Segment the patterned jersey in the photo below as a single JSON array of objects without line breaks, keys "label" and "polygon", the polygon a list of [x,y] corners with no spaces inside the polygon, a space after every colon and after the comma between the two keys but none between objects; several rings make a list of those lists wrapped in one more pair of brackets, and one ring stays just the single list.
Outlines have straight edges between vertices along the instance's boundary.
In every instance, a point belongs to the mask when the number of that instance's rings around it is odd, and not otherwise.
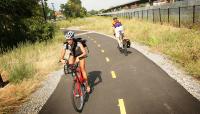
[{"label": "patterned jersey", "polygon": [[112,24],[114,28],[116,28],[122,26],[121,22],[119,21],[115,22],[114,20],[112,23]]}]

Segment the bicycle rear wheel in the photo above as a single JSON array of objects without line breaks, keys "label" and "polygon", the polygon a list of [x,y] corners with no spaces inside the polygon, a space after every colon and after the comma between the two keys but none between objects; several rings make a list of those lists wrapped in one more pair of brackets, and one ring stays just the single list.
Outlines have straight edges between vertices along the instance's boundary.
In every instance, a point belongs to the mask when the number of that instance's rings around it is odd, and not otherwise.
[{"label": "bicycle rear wheel", "polygon": [[78,112],[82,112],[83,107],[84,103],[84,88],[79,82],[75,81],[74,81],[72,87],[71,97],[73,106],[76,111]]},{"label": "bicycle rear wheel", "polygon": [[123,44],[124,48],[124,55],[127,56],[128,54],[127,47],[127,43],[128,42],[124,41],[123,42],[124,46]]}]

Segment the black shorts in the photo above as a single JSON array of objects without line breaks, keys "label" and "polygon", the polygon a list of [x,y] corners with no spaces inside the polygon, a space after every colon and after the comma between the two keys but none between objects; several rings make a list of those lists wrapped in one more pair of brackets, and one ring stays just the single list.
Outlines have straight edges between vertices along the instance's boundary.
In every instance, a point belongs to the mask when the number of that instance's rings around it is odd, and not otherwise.
[{"label": "black shorts", "polygon": [[[87,56],[86,54],[85,56],[78,58],[81,60],[88,57]],[[74,55],[70,53],[70,56],[73,56],[75,58],[79,56],[74,56]]]}]

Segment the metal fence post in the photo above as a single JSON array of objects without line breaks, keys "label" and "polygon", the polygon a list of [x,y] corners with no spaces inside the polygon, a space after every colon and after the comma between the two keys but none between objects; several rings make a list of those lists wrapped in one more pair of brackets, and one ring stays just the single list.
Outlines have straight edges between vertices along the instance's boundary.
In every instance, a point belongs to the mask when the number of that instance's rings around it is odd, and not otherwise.
[{"label": "metal fence post", "polygon": [[143,18],[143,9],[142,11],[142,20]]},{"label": "metal fence post", "polygon": [[126,13],[124,11],[124,18],[126,18]]},{"label": "metal fence post", "polygon": [[140,14],[139,16],[140,11],[138,11],[138,20],[139,18]]},{"label": "metal fence post", "polygon": [[159,12],[160,22],[162,25],[162,20],[161,13],[161,9],[159,7]]},{"label": "metal fence post", "polygon": [[195,15],[196,17],[195,12],[196,14],[195,9],[196,9],[194,4],[193,9],[193,25],[195,22]]},{"label": "metal fence post", "polygon": [[133,12],[131,12],[131,20],[133,17]]},{"label": "metal fence post", "polygon": [[152,9],[153,13],[152,11],[153,15],[153,23],[154,21],[154,9]]},{"label": "metal fence post", "polygon": [[181,18],[180,14],[181,16],[180,11],[181,8],[179,6],[178,10],[179,8],[179,28],[181,25],[180,24]]},{"label": "metal fence post", "polygon": [[148,20],[148,8],[147,10],[147,22]]},{"label": "metal fence post", "polygon": [[170,23],[170,9],[168,7],[168,23]]}]

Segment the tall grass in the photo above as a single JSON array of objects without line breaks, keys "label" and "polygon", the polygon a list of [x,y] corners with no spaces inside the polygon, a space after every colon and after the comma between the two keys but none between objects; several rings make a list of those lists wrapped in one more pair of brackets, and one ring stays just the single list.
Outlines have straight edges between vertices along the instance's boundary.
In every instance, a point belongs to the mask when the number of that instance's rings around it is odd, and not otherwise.
[{"label": "tall grass", "polygon": [[61,68],[58,62],[60,54],[60,51],[62,43],[63,34],[61,31],[57,31],[56,36],[53,40],[49,40],[48,42],[32,44],[27,43],[25,44],[21,44],[18,48],[3,54],[5,55],[0,55],[0,70],[4,81],[9,80],[9,85],[0,90],[0,113],[13,113],[14,109],[16,109],[19,105],[20,104],[26,100],[26,98],[40,86],[40,82],[46,78],[47,78],[47,74],[60,68]]},{"label": "tall grass", "polygon": [[[121,19],[119,20],[123,23],[125,30],[125,36],[133,41],[139,42],[143,44],[147,45],[152,48],[153,51],[157,51],[169,56],[175,63],[179,66],[181,65],[187,72],[197,78],[200,78],[200,41],[199,37],[200,35],[200,31],[194,30],[195,29],[178,28],[168,25],[152,24],[154,23],[135,19],[128,20],[130,19]],[[112,27],[111,29],[112,18],[110,17],[89,17],[91,18],[86,18],[83,20],[81,20],[81,24],[82,23],[80,27],[81,29],[92,30],[98,31],[103,33],[112,35]],[[77,23],[79,23],[79,20],[73,20]]]},{"label": "tall grass", "polygon": [[9,81],[11,82],[18,83],[24,79],[29,78],[35,73],[35,69],[34,69],[33,65],[26,63],[23,62],[19,63],[20,64],[14,66],[12,70],[10,72],[10,76]]},{"label": "tall grass", "polygon": [[77,18],[75,19],[69,19],[66,21],[58,21],[57,23],[57,27],[60,28],[65,28],[75,26],[82,26],[90,23],[90,19],[89,18],[85,19],[87,18]]}]

